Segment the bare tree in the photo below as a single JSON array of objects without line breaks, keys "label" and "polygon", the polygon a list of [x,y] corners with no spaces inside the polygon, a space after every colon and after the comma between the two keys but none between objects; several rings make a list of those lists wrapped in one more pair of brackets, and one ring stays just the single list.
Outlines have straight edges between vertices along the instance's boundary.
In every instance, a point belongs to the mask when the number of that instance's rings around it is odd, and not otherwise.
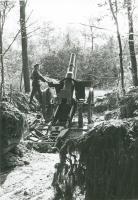
[{"label": "bare tree", "polygon": [[130,53],[131,65],[132,77],[133,85],[136,86],[138,85],[137,72],[137,63],[135,51],[134,39],[134,35],[133,20],[133,13],[132,4],[132,0],[127,0],[127,6],[128,18],[129,34],[129,49]]},{"label": "bare tree", "polygon": [[94,48],[94,40],[97,36],[97,33],[96,35],[95,30],[98,30],[99,28],[99,24],[98,25],[97,22],[99,23],[100,20],[98,19],[100,18],[90,18],[89,21],[90,34],[91,46],[91,54],[93,52]]},{"label": "bare tree", "polygon": [[93,52],[94,46],[94,37],[95,39],[94,34],[93,27],[91,26],[90,25],[91,37],[91,52]]},{"label": "bare tree", "polygon": [[54,43],[54,39],[53,35],[54,29],[53,25],[49,22],[45,23],[43,23],[43,28],[42,28],[40,33],[41,35],[41,42],[40,44],[42,45],[42,49],[48,53],[51,53],[52,47]]},{"label": "bare tree", "polygon": [[26,93],[30,92],[30,78],[29,74],[28,59],[27,44],[27,39],[26,26],[26,22],[25,18],[26,18],[25,14],[25,10],[26,4],[24,0],[19,0],[20,4],[20,18],[21,34],[22,50],[22,60],[23,66],[22,68],[24,80],[24,85],[25,91]]},{"label": "bare tree", "polygon": [[119,49],[119,56],[120,64],[121,80],[121,85],[123,94],[125,94],[124,80],[124,76],[123,61],[123,56],[122,45],[120,32],[119,28],[118,17],[118,4],[117,0],[111,1],[113,0],[108,0],[111,12],[116,26],[117,37],[118,41]]},{"label": "bare tree", "polygon": [[4,93],[4,72],[3,57],[3,42],[2,38],[3,34],[2,25],[2,13],[0,10],[0,57],[1,71],[1,94],[3,97]]},{"label": "bare tree", "polygon": [[[90,32],[86,34],[86,32],[82,32],[83,37],[84,37],[85,42],[86,44],[86,38],[90,40],[91,44],[91,54],[94,50],[94,45],[95,47],[94,42],[94,41],[97,37],[101,37],[102,35],[103,34],[98,34],[96,30],[106,31],[110,31],[110,30],[103,27],[101,27],[100,28],[99,23],[102,19],[102,17],[100,18],[90,18],[89,20],[89,24],[85,24],[81,23],[79,24],[85,27],[88,27],[90,31],[88,31]],[[85,46],[85,44],[83,45]]]},{"label": "bare tree", "polygon": [[0,87],[1,91],[1,95],[2,97],[5,93],[4,86],[5,82],[4,77],[4,66],[3,51],[3,31],[6,18],[8,14],[14,6],[14,3],[10,2],[5,0],[6,1],[1,1],[0,4],[0,57],[1,73],[1,85]]}]

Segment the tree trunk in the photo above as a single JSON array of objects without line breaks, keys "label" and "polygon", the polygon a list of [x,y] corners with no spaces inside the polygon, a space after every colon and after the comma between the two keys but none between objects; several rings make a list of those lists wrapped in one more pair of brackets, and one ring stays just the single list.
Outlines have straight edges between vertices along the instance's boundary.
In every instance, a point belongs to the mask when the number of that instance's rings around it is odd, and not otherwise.
[{"label": "tree trunk", "polygon": [[[0,173],[2,170],[2,133],[1,120],[1,109],[0,111]],[[0,103],[1,105],[1,100]]]},{"label": "tree trunk", "polygon": [[120,66],[121,80],[121,85],[123,94],[125,94],[124,80],[124,76],[123,61],[123,57],[122,46],[121,39],[118,27],[117,30],[117,35],[119,47],[119,56]]},{"label": "tree trunk", "polygon": [[111,0],[108,0],[109,2],[110,9],[115,22],[117,34],[117,36],[119,47],[119,55],[120,67],[121,81],[121,85],[123,94],[125,94],[124,79],[124,75],[123,62],[123,58],[122,45],[120,33],[119,28],[117,14],[118,11],[117,6],[117,1],[113,2],[115,3],[116,13],[113,8],[113,4]]},{"label": "tree trunk", "polygon": [[22,50],[22,55],[23,71],[24,83],[25,91],[26,93],[30,92],[30,78],[29,73],[28,60],[27,45],[27,38],[26,29],[25,14],[25,2],[24,0],[20,0],[20,18],[21,34]]},{"label": "tree trunk", "polygon": [[134,38],[133,22],[132,13],[132,4],[131,0],[127,0],[127,4],[128,16],[129,34],[129,47],[130,55],[131,63],[132,73],[132,77],[133,85],[136,86],[138,85],[137,74],[137,63],[135,51]]},{"label": "tree trunk", "polygon": [[1,88],[0,86],[1,92],[0,90],[1,96],[5,95],[4,92],[5,94],[4,89],[4,72],[3,57],[3,48],[2,35],[2,31],[3,33],[2,28],[2,21],[1,16],[2,18],[1,13],[0,11],[0,58],[1,72]]},{"label": "tree trunk", "polygon": [[94,47],[94,37],[93,30],[92,26],[90,26],[91,34],[91,53],[93,53]]}]

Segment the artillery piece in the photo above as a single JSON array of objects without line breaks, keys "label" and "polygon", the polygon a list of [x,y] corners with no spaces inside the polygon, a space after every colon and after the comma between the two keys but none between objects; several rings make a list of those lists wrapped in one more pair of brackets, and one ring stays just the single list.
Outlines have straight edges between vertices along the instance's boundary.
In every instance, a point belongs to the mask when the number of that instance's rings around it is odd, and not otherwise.
[{"label": "artillery piece", "polygon": [[[83,129],[83,128],[86,123],[86,117],[85,118],[84,116],[84,112],[82,111],[86,110],[85,115],[86,116],[86,111],[87,113],[87,124],[90,124],[92,121],[92,111],[94,103],[94,94],[92,86],[92,82],[90,81],[77,80],[76,78],[77,72],[76,60],[76,56],[73,52],[70,57],[69,65],[67,69],[67,74],[66,72],[65,78],[58,83],[57,84],[51,83],[49,85],[50,88],[54,87],[56,92],[56,99],[54,100],[56,109],[54,110],[52,119],[48,128],[48,132],[49,132],[51,136],[53,133],[60,133],[60,130],[62,130],[66,128],[69,129],[74,128],[79,129]],[[78,120],[77,124],[76,122],[76,117]],[[86,91],[86,88],[90,89]],[[88,94],[86,99],[86,93]],[[85,119],[85,124],[84,122]]]}]

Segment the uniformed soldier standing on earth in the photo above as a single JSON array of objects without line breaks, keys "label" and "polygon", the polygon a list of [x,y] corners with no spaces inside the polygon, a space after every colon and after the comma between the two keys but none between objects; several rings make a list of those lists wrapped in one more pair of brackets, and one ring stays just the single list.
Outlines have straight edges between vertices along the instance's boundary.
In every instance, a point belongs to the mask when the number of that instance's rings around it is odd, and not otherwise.
[{"label": "uniformed soldier standing on earth", "polygon": [[40,74],[39,69],[39,64],[35,64],[37,65],[34,65],[34,69],[32,75],[31,74],[32,84],[32,90],[30,98],[30,103],[32,103],[33,98],[36,93],[38,93],[40,101],[41,106],[42,104],[42,93],[40,87],[40,81],[45,82],[47,82],[44,77]]}]

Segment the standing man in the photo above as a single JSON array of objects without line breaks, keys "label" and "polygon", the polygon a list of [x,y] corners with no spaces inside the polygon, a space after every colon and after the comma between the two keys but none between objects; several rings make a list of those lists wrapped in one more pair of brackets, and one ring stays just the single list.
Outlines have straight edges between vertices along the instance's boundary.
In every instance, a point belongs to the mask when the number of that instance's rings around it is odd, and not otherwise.
[{"label": "standing man", "polygon": [[41,106],[42,104],[42,93],[40,87],[40,81],[45,82],[46,82],[45,78],[40,74],[39,69],[39,64],[35,64],[37,65],[34,65],[34,69],[32,75],[31,74],[32,84],[32,90],[30,98],[30,103],[32,103],[33,98],[36,93],[38,93],[40,101]]}]

